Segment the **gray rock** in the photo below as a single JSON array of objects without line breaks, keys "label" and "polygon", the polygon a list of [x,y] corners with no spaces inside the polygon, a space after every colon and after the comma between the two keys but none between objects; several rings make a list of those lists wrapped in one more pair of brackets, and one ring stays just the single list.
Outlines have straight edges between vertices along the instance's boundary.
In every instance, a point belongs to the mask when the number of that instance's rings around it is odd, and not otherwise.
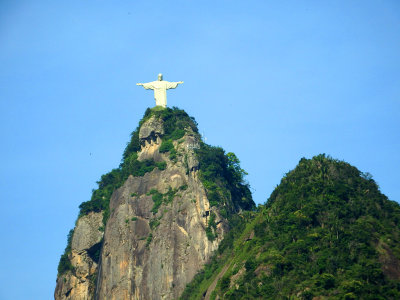
[{"label": "gray rock", "polygon": [[97,264],[92,258],[93,253],[100,245],[99,243],[103,236],[103,232],[99,231],[99,227],[102,226],[102,212],[96,213],[92,212],[78,219],[74,232],[71,245],[71,253],[69,256],[72,266],[74,267],[74,272],[70,271],[58,277],[54,296],[56,300],[67,299],[82,300],[93,299],[97,269]]},{"label": "gray rock", "polygon": [[[134,177],[130,176],[123,186],[114,192],[110,202],[111,214],[106,226],[97,293],[95,299],[177,299],[184,289],[186,285],[211,257],[212,253],[216,250],[226,231],[226,221],[222,220],[217,210],[215,212],[220,223],[217,230],[218,238],[212,242],[206,237],[207,218],[210,207],[205,190],[197,174],[198,161],[195,157],[194,149],[199,143],[195,136],[187,134],[180,143],[174,142],[179,157],[176,162],[169,161],[168,154],[161,154],[156,151],[147,151],[153,147],[157,147],[160,141],[152,140],[142,148],[142,152],[153,153],[155,159],[159,159],[159,154],[167,164],[167,168],[162,171],[155,169],[141,177]],[[147,193],[153,189],[165,194],[170,189],[175,189],[176,193],[171,202],[162,204],[155,215],[151,211],[154,205],[152,196]],[[154,119],[143,124],[147,131],[140,136],[144,138],[151,132],[161,132],[159,128],[152,130],[152,126],[158,126]]]},{"label": "gray rock", "polygon": [[[69,257],[75,269],[57,278],[57,285],[54,299],[177,299],[187,285],[210,258],[227,232],[227,221],[220,216],[218,209],[211,208],[204,188],[198,176],[199,163],[194,152],[199,146],[199,137],[188,128],[184,138],[173,142],[178,156],[173,162],[169,158],[169,153],[158,153],[162,141],[161,137],[164,132],[163,122],[152,117],[141,126],[139,133],[142,147],[138,155],[138,160],[151,159],[168,163],[166,169],[162,171],[156,168],[142,177],[130,176],[120,188],[114,191],[110,201],[110,216],[105,229],[99,265],[91,258],[91,252],[103,237],[103,233],[97,229],[101,226],[102,213],[92,213],[79,219],[76,224],[75,232],[72,241],[72,251]],[[217,237],[213,242],[208,239],[205,231],[211,210],[216,214],[217,228]],[[149,192],[153,190],[162,193],[164,201],[155,213],[153,197]],[[174,196],[168,198],[168,192]]]},{"label": "gray rock", "polygon": [[165,133],[164,132],[163,121],[152,116],[152,117],[143,124],[142,125],[139,132],[139,138],[142,140],[148,140],[153,139],[153,140],[158,136],[159,136]]},{"label": "gray rock", "polygon": [[99,227],[103,226],[102,220],[103,218],[102,213],[94,213],[92,212],[87,215],[82,217],[78,219],[74,232],[72,243],[72,249],[79,251],[86,250],[90,248],[95,244],[99,242],[103,236],[103,232],[99,231]]}]

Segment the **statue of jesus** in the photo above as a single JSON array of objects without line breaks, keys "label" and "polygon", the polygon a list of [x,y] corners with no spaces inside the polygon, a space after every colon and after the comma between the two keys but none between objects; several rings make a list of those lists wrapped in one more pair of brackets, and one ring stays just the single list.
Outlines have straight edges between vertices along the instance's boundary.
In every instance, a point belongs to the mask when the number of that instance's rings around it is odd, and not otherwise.
[{"label": "statue of jesus", "polygon": [[156,102],[156,106],[159,106],[166,107],[167,102],[166,91],[168,89],[175,89],[178,85],[183,83],[183,81],[175,82],[173,82],[163,81],[163,76],[160,72],[160,74],[158,74],[158,80],[156,81],[151,82],[147,83],[138,83],[135,85],[142,86],[146,89],[150,89],[154,90],[154,97]]}]

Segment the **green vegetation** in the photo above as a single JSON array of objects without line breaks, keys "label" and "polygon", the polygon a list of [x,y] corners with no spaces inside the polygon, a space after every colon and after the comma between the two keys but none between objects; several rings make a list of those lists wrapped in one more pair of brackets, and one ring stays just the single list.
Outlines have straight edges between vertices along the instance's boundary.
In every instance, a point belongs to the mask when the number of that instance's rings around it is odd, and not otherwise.
[{"label": "green vegetation", "polygon": [[243,218],[241,222],[231,223],[233,230],[226,236],[212,262],[201,271],[187,287],[181,299],[199,299],[225,265],[226,272],[221,275],[214,293],[223,299],[311,299],[315,297],[321,299],[400,299],[400,206],[380,193],[377,185],[369,174],[364,174],[351,165],[320,154],[312,159],[302,159],[294,170],[286,174],[269,198],[265,206],[260,206],[257,212],[249,212],[238,217]]},{"label": "green vegetation", "polygon": [[212,213],[210,214],[207,226],[206,231],[207,238],[211,241],[215,240],[216,236],[217,238],[216,229],[217,229],[216,226],[215,220],[216,216],[214,212],[210,212]]},{"label": "green vegetation", "polygon": [[[138,161],[137,152],[141,150],[139,135],[140,127],[149,119],[153,116],[163,121],[164,131],[163,140],[176,140],[183,137],[186,128],[191,129],[194,133],[198,133],[196,120],[188,116],[186,112],[175,107],[171,108],[164,108],[156,107],[151,109],[147,109],[144,116],[135,131],[132,132],[130,141],[124,151],[122,161],[119,167],[104,175],[102,175],[100,181],[97,182],[98,188],[92,191],[92,195],[90,200],[82,203],[79,207],[80,209],[79,218],[91,212],[103,212],[103,226],[98,229],[103,232],[110,214],[109,207],[109,203],[112,193],[124,183],[129,175],[138,176],[142,176],[146,173],[151,172],[155,167],[163,171],[167,166],[166,162],[155,162],[151,160]],[[69,241],[65,252],[61,257],[59,265],[59,275],[73,268],[68,258],[68,254],[70,251],[70,243]],[[170,157],[174,158],[174,149],[170,153]],[[131,194],[132,198],[138,195]]]},{"label": "green vegetation", "polygon": [[234,254],[233,248],[234,244],[234,241],[239,240],[246,228],[246,224],[250,223],[254,218],[254,212],[247,211],[239,215],[237,214],[233,215],[230,219],[231,230],[227,233],[214,256],[212,257],[210,262],[204,266],[186,287],[180,299],[202,299],[205,292],[213,281],[216,275],[221,271],[225,264],[230,262],[230,260]]},{"label": "green vegetation", "polygon": [[163,140],[159,149],[159,152],[162,153],[169,152],[173,150],[174,148],[174,144],[173,146],[172,140]]},{"label": "green vegetation", "polygon": [[68,256],[71,252],[71,247],[72,239],[74,231],[75,230],[71,229],[68,234],[67,239],[67,245],[63,254],[60,259],[58,267],[58,276],[68,271],[74,271],[74,268],[71,263]]},{"label": "green vegetation", "polygon": [[[256,209],[245,177],[247,173],[241,168],[239,159],[232,153],[226,153],[221,147],[212,147],[200,141],[200,148],[195,150],[199,163],[199,177],[205,188],[212,209],[206,226],[206,234],[209,240],[216,239],[215,207],[229,222],[230,230],[225,236],[212,260],[195,277],[182,294],[182,299],[201,299],[207,289],[219,274],[219,279],[211,298],[218,296],[223,299],[400,299],[400,209],[398,204],[387,199],[379,190],[377,185],[370,174],[361,172],[349,164],[321,155],[308,159],[302,159],[294,170],[286,174],[266,203]],[[103,213],[103,225],[98,229],[103,232],[110,213],[109,204],[112,193],[124,183],[129,175],[142,176],[156,168],[164,171],[168,163],[150,160],[138,161],[138,152],[141,148],[139,133],[142,124],[152,117],[162,120],[164,128],[160,153],[169,153],[170,160],[177,161],[178,154],[173,144],[179,144],[187,130],[198,136],[197,123],[182,110],[156,107],[147,110],[137,129],[131,135],[131,139],[124,151],[122,161],[119,167],[102,176],[90,200],[81,204],[79,218],[93,211]],[[149,192],[154,203],[152,210],[154,217],[150,222],[151,231],[159,226],[163,213],[157,214],[161,205],[171,203],[178,192],[187,190],[188,186],[184,185],[177,189],[169,188],[167,192],[161,193],[154,189]],[[68,235],[67,246],[59,262],[58,271],[59,276],[68,271],[75,271],[69,259],[73,230]],[[89,255],[95,262],[99,259],[102,241],[87,251]],[[153,232],[141,238],[148,248],[153,238]],[[189,174],[188,159],[185,155],[184,162]],[[124,221],[137,221],[137,216]],[[135,192],[130,197],[138,197]]]},{"label": "green vegetation", "polygon": [[160,118],[163,122],[164,131],[163,140],[177,140],[183,137],[187,128],[190,128],[194,133],[198,133],[197,124],[194,118],[189,116],[186,112],[175,107],[171,108],[167,108],[162,110],[155,111],[152,109],[147,109],[145,115],[143,119],[140,123],[140,125],[149,118],[154,115],[156,118]]},{"label": "green vegetation", "polygon": [[187,115],[186,112],[175,107],[163,109],[157,107],[152,109],[147,109],[144,116],[140,122],[136,130],[132,132],[131,139],[124,152],[122,162],[118,168],[102,176],[98,184],[98,189],[93,190],[92,196],[90,201],[83,202],[80,206],[80,212],[79,217],[87,214],[92,211],[98,212],[103,211],[103,221],[105,225],[109,215],[109,202],[113,191],[121,186],[125,182],[129,175],[138,176],[143,176],[145,173],[150,172],[155,168],[162,170],[166,169],[166,162],[155,162],[152,160],[139,161],[137,152],[141,149],[139,137],[140,126],[153,116],[162,120],[164,128],[163,143],[167,142],[168,151],[170,152],[170,159],[176,159],[176,152],[171,141],[183,137],[186,128],[190,128],[193,132],[198,133],[197,124],[195,120]]},{"label": "green vegetation", "polygon": [[199,170],[200,178],[207,192],[207,196],[211,206],[218,206],[226,219],[230,213],[235,212],[240,208],[246,210],[252,210],[256,208],[249,188],[249,184],[245,182],[244,177],[247,173],[240,167],[240,162],[234,153],[225,153],[222,148],[210,146],[202,142],[201,147],[196,152],[199,162]]},{"label": "green vegetation", "polygon": [[171,108],[165,108],[155,107],[151,109],[148,108],[139,124],[138,128],[131,134],[131,140],[127,146],[124,152],[123,159],[127,158],[130,154],[135,152],[140,151],[139,131],[142,124],[153,116],[163,121],[164,133],[162,137],[163,141],[170,140],[177,140],[183,137],[185,132],[185,129],[190,128],[194,133],[198,133],[197,124],[194,118],[189,116],[186,112],[175,107]]},{"label": "green vegetation", "polygon": [[152,233],[150,233],[146,240],[146,247],[150,247],[149,246],[151,242],[153,237]]},{"label": "green vegetation", "polygon": [[151,213],[152,211],[155,215],[162,203],[167,204],[172,202],[174,197],[178,190],[182,188],[181,186],[179,189],[172,189],[170,186],[167,192],[163,194],[161,193],[155,189],[150,190],[147,194],[148,195],[152,195],[152,199],[154,203],[153,208],[152,206]]},{"label": "green vegetation", "polygon": [[[122,161],[119,167],[102,176],[98,182],[98,188],[93,190],[91,200],[81,203],[80,208],[79,218],[92,212],[103,212],[103,225],[98,228],[103,232],[110,214],[109,204],[112,193],[124,183],[130,175],[135,176],[142,176],[156,168],[160,170],[166,170],[167,162],[156,162],[152,160],[138,161],[138,153],[141,149],[139,134],[141,126],[152,117],[163,121],[164,133],[161,137],[162,141],[159,151],[163,153],[169,153],[169,158],[173,161],[177,160],[177,153],[173,141],[181,142],[186,130],[198,136],[197,122],[193,118],[188,116],[186,112],[175,107],[171,108],[165,108],[155,107],[146,111],[136,130],[132,132],[130,141],[124,151]],[[224,218],[241,209],[254,209],[255,205],[252,199],[248,184],[242,179],[246,173],[239,167],[239,161],[233,153],[226,154],[220,147],[212,147],[202,143],[197,155],[200,162],[200,177],[206,188],[207,194],[212,205],[218,207]],[[178,190],[183,191],[188,188],[186,184],[177,190],[169,189],[164,195],[155,190],[151,193],[154,205],[151,211],[156,214],[160,206],[171,202]],[[65,252],[60,261],[60,266],[61,273],[73,268]],[[213,222],[208,224],[207,235],[210,239],[215,238],[215,230]],[[132,193],[130,197],[137,197],[137,193]],[[158,224],[154,223],[152,228],[156,228]]]},{"label": "green vegetation", "polygon": [[158,211],[158,209],[161,205],[163,201],[163,194],[154,189],[153,189],[147,194],[152,195],[152,199],[154,203],[153,208],[152,207],[151,212],[153,212],[153,214],[156,214]]},{"label": "green vegetation", "polygon": [[169,159],[173,161],[176,161],[177,153],[175,149],[173,144],[172,139],[168,139],[170,140],[163,140],[163,141],[159,149],[159,152],[162,153],[169,152]]},{"label": "green vegetation", "polygon": [[110,172],[101,176],[101,180],[98,182],[99,188],[93,191],[91,200],[83,203],[79,206],[80,210],[80,217],[87,214],[92,211],[97,212],[103,211],[103,222],[105,225],[109,215],[109,201],[114,190],[120,187],[125,182],[129,175],[138,176],[143,176],[145,173],[150,172],[157,167],[163,171],[166,167],[166,162],[160,162],[157,163],[152,160],[147,160],[141,161],[137,160],[137,153],[132,153],[125,160],[118,169],[114,169]]},{"label": "green vegetation", "polygon": [[149,220],[151,221],[149,223],[151,230],[153,230],[159,226],[160,224],[160,220],[156,218],[156,219]]},{"label": "green vegetation", "polygon": [[167,163],[163,161],[164,162],[157,162],[155,163],[156,167],[160,170],[165,170],[167,166]]}]

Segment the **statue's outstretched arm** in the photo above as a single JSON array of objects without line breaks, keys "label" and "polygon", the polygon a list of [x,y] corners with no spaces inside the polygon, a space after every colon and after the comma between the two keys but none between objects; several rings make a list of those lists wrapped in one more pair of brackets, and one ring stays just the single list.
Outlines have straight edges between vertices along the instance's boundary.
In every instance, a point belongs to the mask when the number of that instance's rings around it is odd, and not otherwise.
[{"label": "statue's outstretched arm", "polygon": [[154,87],[152,83],[138,83],[135,85],[142,86],[146,89],[154,89]]},{"label": "statue's outstretched arm", "polygon": [[167,82],[167,84],[166,88],[169,89],[174,89],[179,85],[177,84],[182,84],[183,82],[184,81],[180,81],[178,82]]}]

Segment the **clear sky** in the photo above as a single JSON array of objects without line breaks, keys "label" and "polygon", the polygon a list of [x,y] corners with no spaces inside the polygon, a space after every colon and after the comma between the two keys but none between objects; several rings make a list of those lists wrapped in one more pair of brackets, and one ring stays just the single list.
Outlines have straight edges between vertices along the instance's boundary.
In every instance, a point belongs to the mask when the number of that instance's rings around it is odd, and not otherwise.
[{"label": "clear sky", "polygon": [[256,203],[264,203],[285,173],[294,168],[300,159],[323,153],[348,162],[365,172],[370,172],[388,197],[399,202],[400,138],[400,4],[399,0],[387,1],[194,1],[186,0],[164,1],[27,1],[1,0],[0,5],[0,187],[2,212],[0,220],[0,299],[51,299],[54,291],[58,260],[66,245],[67,232],[74,226],[80,203],[88,200],[101,175],[118,166],[131,131],[135,129],[146,108],[154,105],[152,92],[136,86],[136,82],[154,81],[160,71],[168,81],[185,81],[177,89],[168,91],[168,105],[184,109],[198,121],[200,130],[210,143],[236,153],[246,171]]}]

